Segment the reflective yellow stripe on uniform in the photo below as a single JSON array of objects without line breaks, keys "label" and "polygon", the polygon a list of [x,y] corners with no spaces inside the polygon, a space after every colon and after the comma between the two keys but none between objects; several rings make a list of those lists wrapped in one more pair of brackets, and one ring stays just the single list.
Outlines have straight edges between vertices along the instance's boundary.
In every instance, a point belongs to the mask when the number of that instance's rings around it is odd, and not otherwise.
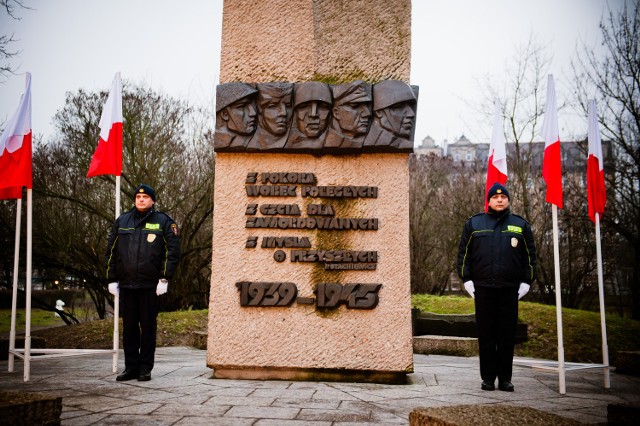
[{"label": "reflective yellow stripe on uniform", "polygon": [[165,237],[163,235],[163,239],[165,248],[165,260],[163,272],[163,276],[165,276],[167,268],[168,260],[168,245]]},{"label": "reflective yellow stripe on uniform", "polygon": [[115,239],[110,251],[109,260],[108,258],[107,264],[106,277],[108,280],[110,267],[111,260],[113,257],[113,252],[116,245],[116,243],[119,237],[117,236]]}]

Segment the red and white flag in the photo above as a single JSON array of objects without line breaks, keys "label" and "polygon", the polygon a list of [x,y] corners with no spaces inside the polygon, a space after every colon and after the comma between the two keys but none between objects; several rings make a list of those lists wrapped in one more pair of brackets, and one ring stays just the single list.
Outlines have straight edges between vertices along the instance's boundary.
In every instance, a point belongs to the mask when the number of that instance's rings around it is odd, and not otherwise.
[{"label": "red and white flag", "polygon": [[91,177],[108,174],[120,176],[122,172],[122,139],[123,129],[122,125],[123,121],[122,108],[122,89],[120,73],[116,73],[106,102],[104,106],[99,124],[100,130],[100,138],[89,167],[87,177]]},{"label": "red and white flag", "polygon": [[503,129],[500,105],[496,101],[495,108],[495,112],[492,137],[489,153],[486,184],[485,189],[485,212],[488,211],[488,207],[487,194],[492,185],[497,182],[504,185],[508,178],[507,166],[506,145]]},{"label": "red and white flag", "polygon": [[542,134],[545,141],[545,145],[542,170],[542,174],[547,186],[546,201],[557,206],[559,208],[563,208],[562,175],[561,152],[557,114],[557,108],[553,75],[551,73],[548,77],[547,96],[546,110],[542,127]]},{"label": "red and white flag", "polygon": [[26,89],[21,99],[17,110],[5,128],[0,139],[0,199],[17,199],[22,197],[22,187],[32,188],[32,139],[31,116],[31,74],[26,72]]},{"label": "red and white flag", "polygon": [[606,193],[604,173],[602,147],[598,122],[597,109],[595,100],[591,100],[589,106],[588,154],[587,168],[588,213],[591,220],[595,223],[595,214],[598,213],[600,218],[603,215],[606,203]]}]

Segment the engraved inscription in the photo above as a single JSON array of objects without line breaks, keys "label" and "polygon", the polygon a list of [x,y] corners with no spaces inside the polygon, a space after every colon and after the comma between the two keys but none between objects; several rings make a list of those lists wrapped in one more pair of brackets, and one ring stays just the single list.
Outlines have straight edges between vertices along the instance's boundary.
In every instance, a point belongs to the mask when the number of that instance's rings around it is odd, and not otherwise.
[{"label": "engraved inscription", "polygon": [[[296,302],[301,305],[315,305],[316,309],[335,309],[343,305],[348,309],[374,309],[379,303],[378,293],[383,284],[345,283],[318,283],[314,291],[316,297],[298,297],[296,284],[288,282],[260,282],[242,281],[235,284],[239,292],[241,307],[289,306]],[[298,204],[248,203],[245,208],[245,228],[312,230],[338,230],[361,231],[378,230],[378,218],[347,218],[335,217],[336,211],[334,204],[343,205],[336,201],[332,204],[318,202],[309,204],[301,199],[303,207]],[[251,235],[246,237],[245,248],[250,249],[260,248],[275,249],[272,256],[274,261],[280,263],[287,259],[287,252],[283,249],[289,249],[290,262],[303,263],[321,263],[326,271],[377,270],[378,252],[362,250],[313,250],[310,238],[306,236],[259,236]],[[348,199],[378,198],[378,186],[331,185],[318,187],[316,174],[304,172],[248,172],[245,181],[245,189],[247,197],[299,197]]]},{"label": "engraved inscription", "polygon": [[260,185],[246,185],[245,188],[248,197],[268,196],[275,197],[279,196],[290,197],[296,197],[296,192],[297,186],[293,186],[287,185],[288,186]]},{"label": "engraved inscription", "polygon": [[313,229],[336,230],[378,230],[378,218],[326,218],[322,217],[316,218],[302,217],[298,218],[282,217],[251,217],[246,219],[245,228],[267,228],[290,229]]},{"label": "engraved inscription", "polygon": [[279,262],[283,262],[285,259],[286,261],[286,254],[285,252],[281,250],[276,250],[278,251],[275,251],[273,256],[275,261]]},{"label": "engraved inscription", "polygon": [[311,248],[311,243],[308,237],[263,237],[261,247],[264,248]]},{"label": "engraved inscription", "polygon": [[241,306],[291,306],[297,295],[297,288],[295,284],[288,282],[239,282],[235,284],[240,293],[240,300]]},{"label": "engraved inscription", "polygon": [[257,211],[258,204],[248,204],[246,208],[245,215],[255,215]]},{"label": "engraved inscription", "polygon": [[346,305],[348,309],[372,309],[376,307],[379,301],[378,293],[382,285],[380,284],[346,284],[342,285],[337,283],[321,283],[316,287],[317,303],[317,308],[336,308],[342,304]]},{"label": "engraved inscription", "polygon": [[255,248],[257,245],[258,236],[249,236],[246,243],[245,248]]},{"label": "engraved inscription", "polygon": [[249,172],[247,175],[247,177],[245,183],[249,184],[256,183],[258,174],[257,172]]},{"label": "engraved inscription", "polygon": [[301,186],[301,197],[326,198],[377,198],[378,192],[378,187],[372,186]]},{"label": "engraved inscription", "polygon": [[261,175],[261,182],[264,184],[268,183],[275,184],[312,184],[317,181],[316,176],[312,173],[283,172],[263,172]]},{"label": "engraved inscription", "polygon": [[331,205],[321,204],[309,204],[307,207],[307,213],[308,215],[331,216],[335,216],[335,211]]},{"label": "engraved inscription", "polygon": [[244,281],[235,283],[240,295],[240,303],[242,307],[278,307],[289,306],[295,301],[300,304],[311,305],[315,303],[318,309],[334,309],[344,304],[347,309],[373,309],[379,304],[379,291],[383,284],[375,284],[353,283],[342,284],[336,283],[320,283],[314,292],[317,297],[297,297],[298,292],[296,284],[289,282],[253,282]]},{"label": "engraved inscription", "polygon": [[352,263],[356,262],[371,263],[377,262],[377,251],[357,251],[335,250],[292,250],[291,255],[291,262],[341,262]]},{"label": "engraved inscription", "polygon": [[264,215],[287,215],[300,216],[301,212],[299,206],[296,204],[264,204],[260,206],[260,213]]}]

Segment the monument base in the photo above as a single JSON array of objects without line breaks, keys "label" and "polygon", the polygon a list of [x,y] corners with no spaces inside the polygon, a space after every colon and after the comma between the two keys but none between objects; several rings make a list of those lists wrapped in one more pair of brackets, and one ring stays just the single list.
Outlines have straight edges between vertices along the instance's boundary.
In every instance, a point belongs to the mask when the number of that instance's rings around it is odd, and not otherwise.
[{"label": "monument base", "polygon": [[214,370],[212,378],[220,379],[243,380],[272,380],[295,381],[316,381],[339,382],[355,382],[389,384],[407,384],[407,372],[402,372],[363,370],[329,369],[283,368],[270,368],[225,366],[207,365]]},{"label": "monument base", "polygon": [[[315,156],[300,154],[221,153],[216,156],[215,202],[207,351],[207,365],[216,370],[214,377],[240,379],[324,380],[393,383],[404,382],[404,374],[413,371],[409,256],[409,175],[407,154],[375,154],[356,156]],[[297,248],[269,244],[279,238],[283,240],[305,239],[308,252],[324,251],[375,254],[374,262],[331,262],[311,257],[293,261]],[[354,218],[349,224],[376,223],[371,229],[312,228],[289,225],[295,220],[327,221]],[[273,301],[290,294],[279,289],[294,289],[296,296],[283,305]],[[257,288],[257,282],[274,289],[271,294],[248,291],[248,287]],[[273,226],[256,226],[258,220],[282,220]],[[296,214],[274,213],[267,209],[296,209]],[[374,266],[370,268],[338,269],[330,266],[351,266]],[[354,304],[359,300],[371,300],[369,308]],[[322,207],[330,213],[320,215]],[[333,192],[319,194],[320,189]]]}]

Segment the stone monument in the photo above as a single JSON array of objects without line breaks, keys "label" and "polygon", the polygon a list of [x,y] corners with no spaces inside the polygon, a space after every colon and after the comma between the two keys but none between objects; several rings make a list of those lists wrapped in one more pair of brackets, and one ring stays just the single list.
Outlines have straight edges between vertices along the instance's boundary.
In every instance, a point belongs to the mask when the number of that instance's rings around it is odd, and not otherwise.
[{"label": "stone monument", "polygon": [[410,0],[391,0],[387,2],[324,0],[224,1],[221,76],[216,99],[215,168],[213,250],[207,361],[216,378],[403,382],[413,367],[409,260],[409,190],[408,153],[412,152],[418,90],[408,84],[410,58]]}]

